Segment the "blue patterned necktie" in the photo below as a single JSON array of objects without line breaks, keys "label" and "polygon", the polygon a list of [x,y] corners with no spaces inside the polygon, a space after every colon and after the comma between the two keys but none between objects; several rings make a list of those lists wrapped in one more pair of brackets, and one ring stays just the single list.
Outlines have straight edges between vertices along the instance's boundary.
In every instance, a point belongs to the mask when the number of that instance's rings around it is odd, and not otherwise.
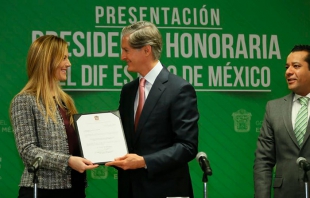
[{"label": "blue patterned necktie", "polygon": [[299,145],[301,145],[303,141],[304,135],[305,134],[308,122],[308,99],[310,98],[305,97],[301,97],[298,99],[301,105],[301,107],[299,111],[298,112],[295,122],[295,127],[294,131],[297,139],[297,143],[298,141]]}]

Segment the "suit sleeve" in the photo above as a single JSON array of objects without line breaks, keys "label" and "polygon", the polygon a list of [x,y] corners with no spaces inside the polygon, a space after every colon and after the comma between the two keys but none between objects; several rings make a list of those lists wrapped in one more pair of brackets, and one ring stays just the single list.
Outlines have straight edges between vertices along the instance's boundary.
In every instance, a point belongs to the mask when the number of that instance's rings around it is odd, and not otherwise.
[{"label": "suit sleeve", "polygon": [[255,153],[254,170],[254,178],[255,198],[267,198],[271,196],[272,173],[274,168],[276,159],[275,154],[275,141],[274,132],[272,127],[272,123],[270,121],[270,111],[271,107],[270,102],[268,102],[266,108],[263,124],[257,142],[257,148]]},{"label": "suit sleeve", "polygon": [[162,112],[169,114],[168,121],[162,121],[163,125],[167,125],[167,129],[165,129],[158,127],[159,129],[164,130],[172,130],[167,132],[171,134],[171,145],[168,147],[151,154],[145,155],[143,156],[146,162],[149,175],[155,175],[161,172],[166,172],[179,167],[187,166],[187,163],[193,159],[194,159],[197,153],[198,143],[198,123],[199,115],[197,107],[197,102],[196,93],[193,87],[188,83],[183,83],[172,96],[171,94],[172,99],[169,108]]},{"label": "suit sleeve", "polygon": [[[31,100],[29,96],[16,96],[13,100],[11,106],[10,113],[11,111],[11,121],[13,128],[17,149],[25,165],[25,166],[29,166],[38,154],[44,157],[44,159],[42,163],[42,167],[45,168],[55,170],[62,172],[68,171],[68,160],[70,156],[59,152],[55,152],[47,149],[42,149],[38,144],[38,138],[36,134],[36,123],[34,122],[40,120],[45,123],[44,117],[40,114],[39,110],[33,100]],[[54,142],[58,140],[51,139],[50,146],[52,147]],[[41,116],[41,117],[36,120],[36,117],[38,117]],[[37,129],[39,131],[44,129]],[[53,133],[50,130],[49,133]]]}]

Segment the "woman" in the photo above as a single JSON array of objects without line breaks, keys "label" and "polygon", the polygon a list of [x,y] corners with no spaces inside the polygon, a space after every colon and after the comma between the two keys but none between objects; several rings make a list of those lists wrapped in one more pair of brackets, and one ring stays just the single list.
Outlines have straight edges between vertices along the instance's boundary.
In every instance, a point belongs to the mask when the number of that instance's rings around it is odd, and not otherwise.
[{"label": "woman", "polygon": [[35,40],[30,47],[27,59],[27,65],[28,81],[24,88],[16,95],[12,101],[10,111],[12,124],[17,148],[25,166],[21,179],[19,193],[19,198],[33,197],[34,193],[33,184],[33,173],[29,173],[28,169],[36,158],[39,156],[43,159],[39,169],[36,173],[38,177],[37,192],[37,197],[85,197],[86,177],[85,170],[96,168],[99,165],[95,165],[90,161],[80,157],[78,142],[77,136],[73,127],[73,116],[77,111],[72,98],[59,87],[59,81],[66,81],[66,73],[71,64],[68,58],[68,45],[64,40],[56,36],[50,35],[46,35]]}]

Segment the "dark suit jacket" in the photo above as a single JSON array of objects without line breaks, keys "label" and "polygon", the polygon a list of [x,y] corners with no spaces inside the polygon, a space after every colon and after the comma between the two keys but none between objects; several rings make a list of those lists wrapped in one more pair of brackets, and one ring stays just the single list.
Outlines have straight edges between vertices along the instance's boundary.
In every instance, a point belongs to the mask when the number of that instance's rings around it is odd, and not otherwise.
[{"label": "dark suit jacket", "polygon": [[190,84],[183,79],[173,74],[169,73],[167,69],[163,68],[155,81],[145,102],[141,115],[138,126],[136,131],[134,131],[134,103],[138,87],[139,80],[137,79],[125,85],[121,91],[120,104],[119,109],[129,152],[143,156],[147,165],[147,169],[143,168],[134,170],[119,170],[118,175],[119,193],[119,197],[124,198],[128,198],[132,197],[137,198],[165,198],[169,196],[175,196],[193,197],[191,181],[188,164],[197,154],[198,140],[198,123],[199,116],[197,108],[197,102],[195,90]]},{"label": "dark suit jacket", "polygon": [[273,166],[276,170],[273,185],[275,198],[305,198],[305,191],[303,177],[304,171],[297,165],[296,161],[299,157],[303,157],[310,161],[310,145],[309,138],[310,130],[309,121],[303,144],[299,147],[296,137],[293,130],[292,121],[292,107],[294,94],[293,93],[282,98],[270,101],[267,103],[265,116],[260,135],[257,142],[257,149],[255,153],[256,156],[254,166],[254,168],[255,198],[266,198],[270,197],[273,173]]}]

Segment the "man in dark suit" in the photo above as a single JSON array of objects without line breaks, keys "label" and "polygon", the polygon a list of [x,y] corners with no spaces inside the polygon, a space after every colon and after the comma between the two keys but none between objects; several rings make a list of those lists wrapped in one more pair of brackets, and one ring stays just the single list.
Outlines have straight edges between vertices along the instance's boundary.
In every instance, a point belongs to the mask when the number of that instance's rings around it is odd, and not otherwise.
[{"label": "man in dark suit", "polygon": [[[292,93],[282,98],[267,102],[265,117],[257,143],[257,149],[255,153],[254,172],[255,194],[255,198],[267,198],[272,196],[271,186],[273,182],[273,189],[274,197],[279,198],[305,198],[304,170],[296,163],[298,158],[303,157],[310,161],[310,126],[308,121],[310,110],[308,105],[310,96],[310,46],[306,45],[296,45],[291,51],[287,58],[285,75],[288,86]],[[303,124],[298,124],[302,114],[298,113],[303,107],[304,111],[304,120]],[[273,169],[275,169],[275,174],[273,177]],[[300,129],[304,126],[303,130]],[[305,101],[304,105],[302,101]]]},{"label": "man in dark suit", "polygon": [[[118,167],[118,198],[155,198],[178,197],[193,197],[193,193],[188,164],[197,155],[198,139],[198,124],[199,114],[197,108],[197,103],[196,94],[193,86],[183,79],[171,73],[165,68],[164,68],[159,60],[162,49],[162,39],[160,33],[154,24],[145,21],[141,21],[126,27],[122,30],[122,60],[126,61],[128,65],[128,71],[139,73],[139,78],[125,85],[121,92],[119,109],[129,152],[129,154],[118,158],[111,162],[105,164],[108,166],[113,166]],[[139,121],[135,117],[138,106],[139,94],[138,90],[139,82],[141,78],[145,79],[144,93],[145,101]],[[135,118],[138,125],[135,126]]]}]

